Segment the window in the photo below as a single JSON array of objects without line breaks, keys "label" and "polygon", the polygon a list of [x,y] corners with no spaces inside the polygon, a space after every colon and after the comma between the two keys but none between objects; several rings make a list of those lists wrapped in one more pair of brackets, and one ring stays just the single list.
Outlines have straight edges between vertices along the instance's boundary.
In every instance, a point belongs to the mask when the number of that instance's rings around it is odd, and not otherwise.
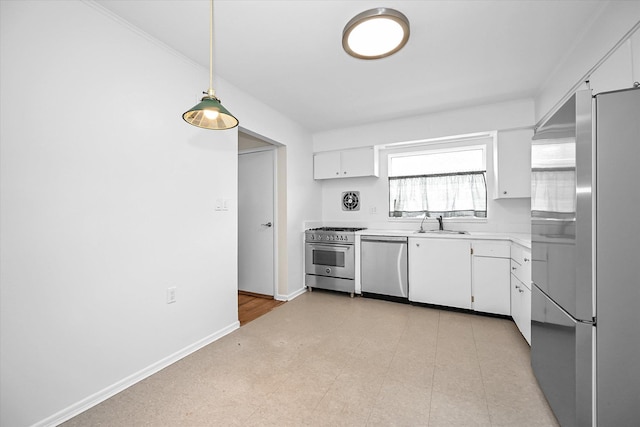
[{"label": "window", "polygon": [[471,218],[487,218],[487,210],[486,157],[484,145],[462,147],[396,154],[389,154],[389,217],[404,218],[421,217],[425,214],[429,217],[437,217],[441,215],[446,218],[466,217]]},{"label": "window", "polygon": [[576,205],[576,173],[575,150],[575,139],[569,138],[562,140],[543,140],[534,142],[532,146],[532,170],[531,179],[532,183],[531,208],[533,217],[563,219],[575,219]]}]

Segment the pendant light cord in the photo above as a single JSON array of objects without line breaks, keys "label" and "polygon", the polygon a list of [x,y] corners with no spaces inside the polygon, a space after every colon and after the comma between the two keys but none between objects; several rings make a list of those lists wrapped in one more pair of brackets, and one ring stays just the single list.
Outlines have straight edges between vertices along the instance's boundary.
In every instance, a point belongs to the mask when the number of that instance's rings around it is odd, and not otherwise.
[{"label": "pendant light cord", "polygon": [[213,4],[213,0],[210,0],[210,59],[209,63],[210,67],[209,80],[210,83],[208,92],[209,96],[214,97],[213,82],[213,25],[214,15]]}]

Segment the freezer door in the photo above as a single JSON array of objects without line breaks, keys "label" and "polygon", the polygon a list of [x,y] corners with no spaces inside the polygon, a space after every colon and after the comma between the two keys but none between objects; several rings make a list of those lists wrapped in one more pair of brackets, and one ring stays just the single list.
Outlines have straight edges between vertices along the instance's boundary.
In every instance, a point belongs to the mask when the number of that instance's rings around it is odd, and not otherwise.
[{"label": "freezer door", "polygon": [[545,295],[535,284],[532,288],[532,333],[531,364],[538,382],[560,424],[564,427],[592,425],[592,355],[593,325],[577,321]]}]

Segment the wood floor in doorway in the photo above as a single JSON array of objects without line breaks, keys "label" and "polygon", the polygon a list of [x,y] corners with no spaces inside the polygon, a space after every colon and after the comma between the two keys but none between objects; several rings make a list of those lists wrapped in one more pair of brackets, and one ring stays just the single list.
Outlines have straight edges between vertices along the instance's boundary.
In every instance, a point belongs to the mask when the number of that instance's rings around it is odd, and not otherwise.
[{"label": "wood floor in doorway", "polygon": [[242,326],[251,321],[267,313],[276,307],[284,303],[284,301],[279,301],[270,296],[252,293],[243,291],[238,291],[238,314],[241,327]]}]

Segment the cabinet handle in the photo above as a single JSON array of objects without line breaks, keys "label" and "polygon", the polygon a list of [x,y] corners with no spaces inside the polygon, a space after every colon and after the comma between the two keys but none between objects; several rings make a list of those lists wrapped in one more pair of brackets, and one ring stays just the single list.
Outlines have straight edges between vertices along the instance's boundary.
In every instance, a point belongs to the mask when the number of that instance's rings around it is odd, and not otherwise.
[{"label": "cabinet handle", "polygon": [[520,289],[520,286],[519,285],[515,285],[516,290],[517,289]]},{"label": "cabinet handle", "polygon": [[416,243],[416,247],[420,247],[420,244],[418,243]]},{"label": "cabinet handle", "polygon": [[503,191],[503,194],[506,195],[507,193],[507,191]]},{"label": "cabinet handle", "polygon": [[510,267],[513,269],[511,270],[515,270],[518,268],[514,267]]},{"label": "cabinet handle", "polygon": [[518,289],[519,293],[523,293],[525,292],[521,289]]},{"label": "cabinet handle", "polygon": [[342,173],[346,175],[348,173],[345,171]]},{"label": "cabinet handle", "polygon": [[529,262],[530,260],[528,258],[524,258],[524,262]]},{"label": "cabinet handle", "polygon": [[339,175],[339,172],[336,172],[336,175]]}]

